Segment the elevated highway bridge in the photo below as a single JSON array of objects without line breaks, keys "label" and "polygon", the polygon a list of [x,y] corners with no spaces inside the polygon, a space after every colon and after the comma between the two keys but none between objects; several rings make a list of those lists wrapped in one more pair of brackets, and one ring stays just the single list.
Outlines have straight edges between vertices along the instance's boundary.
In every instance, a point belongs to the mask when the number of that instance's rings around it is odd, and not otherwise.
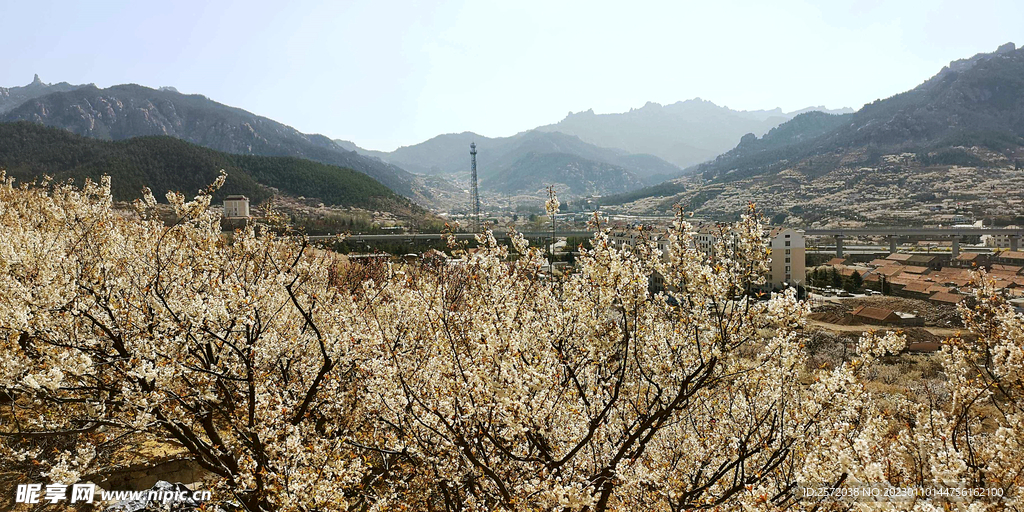
[{"label": "elevated highway bridge", "polygon": [[924,227],[882,227],[853,228],[802,229],[805,236],[830,236],[835,238],[836,255],[842,258],[844,239],[848,237],[884,236],[888,238],[891,253],[896,253],[900,237],[926,237],[930,239],[950,239],[952,247],[952,257],[956,258],[959,254],[959,248],[960,242],[964,236],[997,235],[1003,235],[1009,238],[1010,249],[1014,251],[1019,249],[1021,236],[1024,236],[1024,229],[967,227],[934,228]]}]

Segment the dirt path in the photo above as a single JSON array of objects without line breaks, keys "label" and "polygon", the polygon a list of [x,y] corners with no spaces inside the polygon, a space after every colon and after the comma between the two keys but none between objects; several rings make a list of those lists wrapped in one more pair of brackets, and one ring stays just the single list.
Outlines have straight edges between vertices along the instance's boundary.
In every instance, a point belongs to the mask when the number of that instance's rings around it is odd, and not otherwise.
[{"label": "dirt path", "polygon": [[[863,325],[840,325],[824,322],[818,320],[806,319],[807,325],[839,332],[865,332],[871,330],[894,330],[899,328],[897,326]],[[916,329],[922,329],[936,336],[944,338],[952,337],[964,331],[961,329],[957,329],[934,327],[916,327]]]}]

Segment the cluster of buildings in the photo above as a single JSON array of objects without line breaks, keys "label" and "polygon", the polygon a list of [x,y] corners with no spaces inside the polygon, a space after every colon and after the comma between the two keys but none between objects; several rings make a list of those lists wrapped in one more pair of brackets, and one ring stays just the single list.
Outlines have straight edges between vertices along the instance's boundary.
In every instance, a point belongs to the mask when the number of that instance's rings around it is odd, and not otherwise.
[{"label": "cluster of buildings", "polygon": [[[780,289],[791,286],[798,286],[806,283],[806,241],[802,232],[791,228],[775,227],[766,232],[771,250],[771,262],[768,283],[773,289]],[[706,254],[713,253],[720,239],[728,233],[720,223],[705,222],[695,226],[693,234],[693,250]],[[611,238],[613,243],[620,248],[628,246],[633,248],[641,239],[641,234],[636,231],[628,230],[613,233]],[[666,232],[645,235],[656,243],[664,258],[669,258],[671,249]]]},{"label": "cluster of buildings", "polygon": [[1010,299],[1024,298],[1024,251],[1003,251],[993,254],[965,252],[953,258],[947,255],[893,253],[885,258],[877,258],[865,263],[853,263],[843,258],[834,258],[825,264],[835,268],[843,275],[849,276],[858,271],[867,287],[883,290],[890,294],[911,298],[925,299],[938,304],[957,304],[973,291],[974,271],[985,269],[989,278],[994,281],[998,291]]},{"label": "cluster of buildings", "polygon": [[[996,234],[992,235],[982,235],[980,238],[983,245],[987,247],[999,249],[1010,249],[1014,251],[1018,249],[1018,241],[1012,236],[1008,234]],[[1014,225],[1006,226],[1006,229],[1021,229],[1020,226]]]}]

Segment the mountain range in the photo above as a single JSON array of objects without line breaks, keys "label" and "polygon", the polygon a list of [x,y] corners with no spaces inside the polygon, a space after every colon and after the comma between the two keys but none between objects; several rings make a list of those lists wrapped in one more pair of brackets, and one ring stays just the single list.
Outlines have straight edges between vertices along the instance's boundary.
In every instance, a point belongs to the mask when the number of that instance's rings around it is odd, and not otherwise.
[{"label": "mountain range", "polygon": [[37,76],[31,85],[6,89],[11,102],[19,98],[28,98],[0,115],[1,122],[28,121],[64,129],[80,135],[103,140],[122,140],[142,136],[170,136],[225,153],[270,156],[296,157],[355,170],[370,176],[397,193],[426,204],[433,204],[433,194],[414,175],[396,166],[343,149],[325,136],[313,134],[306,134],[273,120],[213,101],[199,94],[184,95],[171,88],[154,89],[133,84],[121,85],[100,89],[93,85],[75,86],[60,84],[49,86],[41,83]]},{"label": "mountain range", "polygon": [[602,199],[603,205],[632,204],[646,210],[667,210],[677,201],[699,210],[710,204],[719,209],[730,208],[718,197],[752,195],[771,202],[780,197],[790,197],[792,205],[780,200],[776,206],[782,215],[805,209],[800,195],[842,175],[846,190],[864,183],[864,188],[856,192],[857,197],[890,196],[894,204],[911,197],[939,198],[952,193],[968,197],[986,182],[960,181],[953,191],[935,191],[951,182],[924,184],[915,182],[918,175],[957,176],[979,169],[1016,169],[1024,157],[1024,51],[1009,43],[992,52],[954,61],[914,89],[866,105],[855,113],[835,115],[818,112],[803,113],[760,136],[746,134],[735,148],[693,169],[693,175],[632,192]]},{"label": "mountain range", "polygon": [[734,147],[745,132],[763,133],[800,113],[812,111],[851,112],[849,108],[831,111],[820,107],[812,107],[789,113],[780,110],[735,111],[698,98],[664,106],[652,103],[623,114],[595,114],[591,111],[570,115],[560,123],[540,127],[508,137],[491,138],[471,132],[439,135],[421,143],[386,152],[366,150],[349,141],[335,140],[338,145],[366,156],[374,157],[420,174],[445,176],[465,182],[469,173],[468,144],[476,142],[478,150],[478,170],[481,190],[503,194],[536,193],[551,184],[559,184],[569,195],[598,195],[622,193],[684,175],[684,167],[700,163]]},{"label": "mountain range", "polygon": [[708,159],[731,147],[746,129],[760,134],[792,116],[779,110],[735,111],[699,99],[663,106],[653,104],[622,114],[595,115],[591,112],[571,115],[560,123],[506,137],[490,138],[469,132],[437,136],[425,142],[386,153],[361,149],[353,143],[302,132],[273,120],[193,94],[182,94],[171,87],[152,88],[131,84],[99,89],[95,85],[45,84],[36,75],[30,85],[0,89],[0,122],[28,121],[60,128],[91,138],[117,141],[143,136],[170,136],[225,153],[302,158],[363,172],[399,194],[434,208],[450,208],[468,201],[468,143],[477,142],[481,190],[495,195],[538,194],[553,183],[567,195],[607,195],[631,191],[683,175],[682,166]]},{"label": "mountain range", "polygon": [[577,136],[582,140],[599,146],[620,148],[631,153],[645,153],[654,155],[683,168],[703,162],[735,147],[741,137],[747,133],[762,135],[774,127],[804,112],[819,111],[836,114],[854,112],[849,108],[829,110],[824,107],[811,107],[788,113],[779,109],[752,111],[736,111],[698,98],[665,105],[650,102],[640,108],[623,113],[595,114],[593,110],[570,114],[559,123],[539,127],[539,131],[558,132]]},{"label": "mountain range", "polygon": [[[651,155],[630,154],[624,150],[605,148],[583,142],[577,137],[556,132],[549,133],[533,130],[509,137],[491,138],[470,132],[440,135],[422,143],[399,148],[391,153],[365,151],[346,141],[335,141],[339,144],[422,174],[451,176],[464,180],[469,174],[469,145],[476,142],[478,153],[478,172],[481,189],[501,194],[535,193],[551,184],[566,185],[562,192],[573,195],[597,195],[620,192],[659,182],[682,174],[682,169]],[[590,173],[585,172],[572,179],[573,169],[591,169]]]},{"label": "mountain range", "polygon": [[485,200],[513,194],[539,195],[552,183],[568,196],[603,196],[600,203],[638,210],[666,210],[675,202],[727,211],[739,197],[764,196],[778,214],[800,213],[802,193],[815,187],[829,187],[840,173],[853,169],[860,179],[885,184],[879,176],[900,176],[954,166],[1004,166],[1024,159],[1024,51],[1009,43],[992,52],[954,61],[915,89],[867,105],[855,112],[814,107],[786,113],[781,110],[735,111],[698,98],[663,106],[654,103],[620,114],[595,114],[592,110],[567,116],[563,121],[507,137],[490,138],[471,132],[439,135],[421,143],[386,152],[366,150],[350,142],[303,133],[275,121],[195,95],[184,95],[171,88],[152,89],[134,84],[100,89],[92,85],[45,84],[37,77],[27,86],[2,89],[0,122],[28,121],[60,128],[92,138],[115,141],[153,135],[169,136],[229,154],[295,157],[359,171],[420,204],[441,208],[465,205],[468,198],[469,143],[477,144],[480,186]]}]

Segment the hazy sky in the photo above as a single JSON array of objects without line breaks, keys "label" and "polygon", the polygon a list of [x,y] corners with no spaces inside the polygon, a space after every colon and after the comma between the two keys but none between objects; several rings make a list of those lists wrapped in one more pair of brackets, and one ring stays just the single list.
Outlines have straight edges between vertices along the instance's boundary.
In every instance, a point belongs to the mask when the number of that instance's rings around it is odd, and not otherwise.
[{"label": "hazy sky", "polygon": [[307,1],[303,0],[64,2],[0,0],[0,86],[25,85],[37,72],[45,82],[95,83],[100,87],[129,82],[155,87],[168,85],[289,124],[300,130],[350,140],[366,148],[389,150],[443,133],[470,131],[500,137],[562,119],[568,111],[623,112],[651,101],[665,104],[698,96],[735,109],[782,108],[789,111],[812,105],[856,107],[916,86],[952,60],[990,51],[1008,41],[1024,44],[1024,1],[743,1],[495,1]]}]

